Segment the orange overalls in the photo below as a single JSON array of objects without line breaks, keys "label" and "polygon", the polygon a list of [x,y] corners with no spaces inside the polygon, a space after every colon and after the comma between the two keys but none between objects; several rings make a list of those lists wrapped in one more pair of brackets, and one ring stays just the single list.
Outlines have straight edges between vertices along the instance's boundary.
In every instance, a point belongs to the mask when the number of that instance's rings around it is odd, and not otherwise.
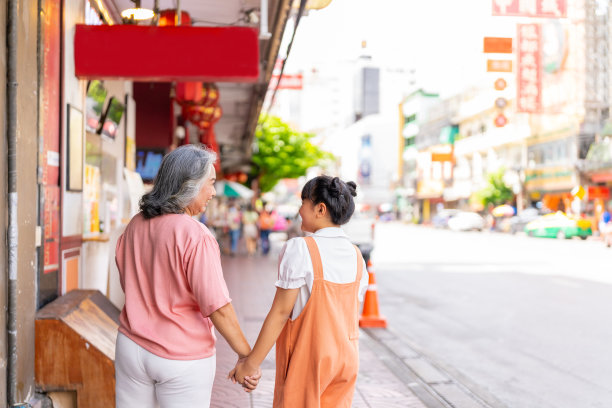
[{"label": "orange overalls", "polygon": [[310,297],[300,315],[294,320],[288,320],[276,343],[276,376],[273,408],[334,408],[351,407],[359,367],[358,346],[358,290],[362,274],[363,264],[361,254],[356,246],[358,271],[355,282],[344,284],[335,283],[324,280],[321,259],[315,240],[311,237],[305,237],[314,269],[314,281]]}]

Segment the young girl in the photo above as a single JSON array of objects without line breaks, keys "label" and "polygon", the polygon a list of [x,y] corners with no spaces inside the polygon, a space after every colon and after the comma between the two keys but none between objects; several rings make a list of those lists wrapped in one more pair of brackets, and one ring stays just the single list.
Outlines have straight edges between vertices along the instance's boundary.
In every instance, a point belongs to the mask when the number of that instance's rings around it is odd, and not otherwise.
[{"label": "young girl", "polygon": [[228,376],[235,381],[244,383],[244,377],[255,372],[276,341],[276,377],[273,407],[309,408],[322,407],[338,408],[351,406],[358,370],[358,303],[367,287],[368,279],[363,259],[358,249],[352,245],[340,226],[348,222],[355,209],[353,198],[356,194],[356,185],[352,182],[345,183],[336,177],[320,176],[307,182],[302,191],[302,205],[299,212],[302,219],[302,230],[312,235],[303,238],[299,237],[288,240],[280,256],[276,296],[251,354],[246,359],[241,359]]}]

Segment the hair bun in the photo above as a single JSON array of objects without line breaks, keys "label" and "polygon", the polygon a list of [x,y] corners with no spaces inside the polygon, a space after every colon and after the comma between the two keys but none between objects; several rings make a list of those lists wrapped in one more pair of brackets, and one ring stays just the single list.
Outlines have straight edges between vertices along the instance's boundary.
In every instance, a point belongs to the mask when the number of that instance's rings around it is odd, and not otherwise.
[{"label": "hair bun", "polygon": [[345,183],[348,188],[349,192],[350,192],[351,196],[356,197],[357,193],[356,190],[357,186],[355,182],[351,181]]},{"label": "hair bun", "polygon": [[343,185],[342,187],[343,182],[337,177],[335,177],[331,180],[330,184],[329,191],[331,197],[338,198],[342,195],[343,191]]}]

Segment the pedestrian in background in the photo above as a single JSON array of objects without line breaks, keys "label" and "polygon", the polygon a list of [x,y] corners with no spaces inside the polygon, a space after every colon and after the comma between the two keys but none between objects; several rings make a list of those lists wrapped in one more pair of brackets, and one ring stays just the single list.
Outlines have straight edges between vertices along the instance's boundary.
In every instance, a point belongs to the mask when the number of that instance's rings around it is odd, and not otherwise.
[{"label": "pedestrian in background", "polygon": [[257,226],[257,222],[259,215],[253,209],[252,205],[248,204],[242,216],[243,230],[247,251],[247,254],[251,256],[255,255],[257,247],[257,240],[259,232]]},{"label": "pedestrian in background", "polygon": [[[213,164],[216,159],[215,153],[195,145],[185,145],[177,148],[164,157],[150,193],[143,195],[140,204],[140,213],[134,216],[118,240],[116,248],[116,263],[119,271],[121,287],[125,293],[125,304],[120,315],[120,324],[116,344],[115,369],[117,408],[147,407],[180,408],[187,406],[209,407],[216,367],[214,326],[241,359],[249,354],[250,348],[238,323],[223,275],[218,244],[207,228],[193,217],[205,210],[209,201],[215,196],[214,184],[216,176]],[[250,391],[257,382],[259,373],[245,385]]]},{"label": "pedestrian in background", "polygon": [[261,212],[259,216],[258,222],[260,233],[260,242],[262,250],[262,255],[267,255],[270,249],[270,245],[269,236],[274,227],[275,223],[275,219],[271,212],[264,203],[264,207]]},{"label": "pedestrian in background", "polygon": [[228,208],[225,202],[220,200],[215,200],[216,205],[210,205],[215,210],[213,214],[210,218],[210,222],[215,232],[215,236],[219,246],[222,253],[227,254],[228,252],[228,247],[227,242],[229,234],[229,229],[227,223],[227,216]]},{"label": "pedestrian in background", "polygon": [[230,255],[234,257],[237,253],[240,236],[242,216],[239,206],[235,201],[229,208],[227,215],[227,223],[230,241]]},{"label": "pedestrian in background", "polygon": [[229,375],[234,381],[243,382],[243,376],[255,373],[276,341],[276,376],[273,408],[351,407],[358,371],[358,304],[368,286],[368,278],[361,254],[339,226],[348,222],[355,209],[353,198],[356,194],[356,185],[352,182],[346,183],[337,178],[319,176],[307,182],[302,191],[302,205],[299,211],[302,221],[302,229],[313,236],[288,240],[280,256],[276,295],[251,354],[239,362]]}]

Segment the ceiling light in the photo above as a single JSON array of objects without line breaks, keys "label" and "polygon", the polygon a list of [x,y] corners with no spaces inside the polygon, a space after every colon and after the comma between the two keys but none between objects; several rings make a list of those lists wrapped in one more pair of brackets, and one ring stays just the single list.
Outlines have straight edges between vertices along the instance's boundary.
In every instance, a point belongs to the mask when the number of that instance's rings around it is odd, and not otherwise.
[{"label": "ceiling light", "polygon": [[152,19],[155,15],[154,11],[149,9],[143,8],[140,7],[140,0],[133,0],[135,4],[135,7],[124,10],[121,13],[122,18],[129,20],[134,20],[136,21]]}]

